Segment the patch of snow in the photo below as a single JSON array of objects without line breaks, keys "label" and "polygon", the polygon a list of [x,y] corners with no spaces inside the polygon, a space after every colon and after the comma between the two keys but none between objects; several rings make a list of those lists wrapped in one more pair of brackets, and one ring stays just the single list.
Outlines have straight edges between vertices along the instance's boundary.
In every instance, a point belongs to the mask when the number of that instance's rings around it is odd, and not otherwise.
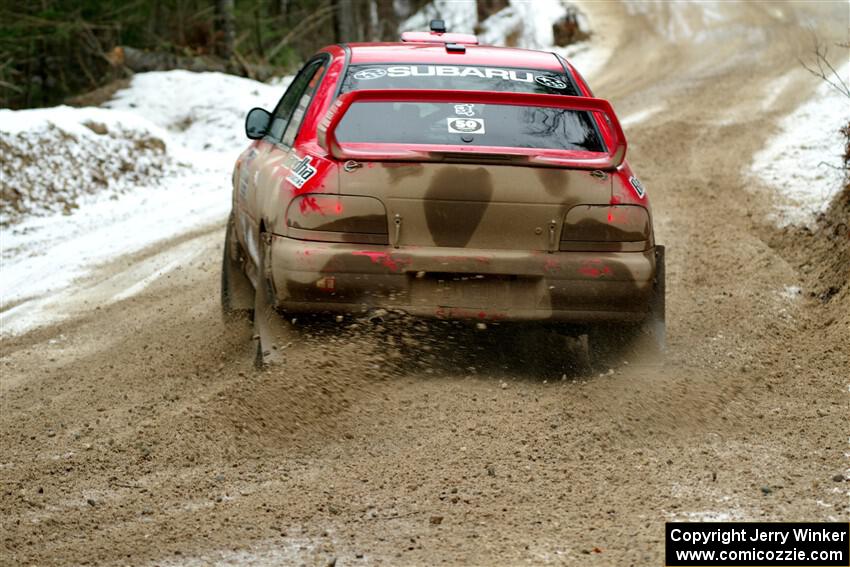
[{"label": "patch of snow", "polygon": [[563,0],[511,0],[510,5],[481,23],[482,32],[480,36],[481,42],[497,45],[506,45],[511,40],[517,47],[554,52],[565,58],[585,77],[590,77],[603,67],[610,57],[613,49],[599,41],[600,34],[592,35],[591,39],[564,47],[554,45],[553,24],[566,14],[568,7],[577,8],[579,26],[583,30],[593,32],[593,22],[580,1],[567,2]]},{"label": "patch of snow", "polygon": [[65,106],[19,110],[0,109],[0,131],[10,134],[18,134],[41,130],[51,124],[71,135],[86,139],[96,139],[97,134],[84,124],[88,122],[117,126],[129,130],[151,131],[154,135],[161,137],[167,137],[164,130],[158,129],[146,118],[129,112],[117,112],[101,108],[93,107],[76,108]]},{"label": "patch of snow", "polygon": [[[63,319],[63,303],[74,303],[70,295],[78,295],[80,299],[93,299],[93,305],[107,302],[109,295],[115,295],[115,300],[129,296],[129,291],[111,288],[106,296],[73,283],[115,257],[139,251],[151,245],[203,226],[222,222],[229,210],[230,199],[226,189],[226,172],[219,168],[186,171],[159,187],[148,187],[128,194],[117,200],[102,198],[88,202],[70,216],[57,215],[32,219],[4,231],[0,280],[0,301],[4,310],[0,315],[0,334],[18,334],[40,325]],[[139,282],[145,280],[146,274],[137,279],[126,282],[127,288],[140,292]]]},{"label": "patch of snow", "polygon": [[768,111],[772,110],[774,105],[779,98],[791,84],[793,77],[801,71],[796,69],[786,73],[771,81],[765,90],[765,95],[762,101],[762,111]]},{"label": "patch of snow", "polygon": [[510,0],[509,5],[478,24],[477,19],[477,9],[475,0],[433,0],[401,24],[400,31],[427,30],[431,19],[444,19],[450,32],[475,33],[478,26],[479,41],[483,44],[541,50],[558,53],[569,61],[586,77],[592,75],[606,63],[611,53],[611,48],[603,45],[593,39],[565,47],[554,46],[553,24],[566,14],[568,7],[578,7],[578,23],[583,30],[592,30],[593,23],[581,8],[582,2],[578,0]]},{"label": "patch of snow", "polygon": [[641,110],[625,116],[620,120],[622,128],[627,128],[641,123],[665,108],[661,104],[650,106]]},{"label": "patch of snow", "polygon": [[592,82],[593,78],[607,63],[613,52],[613,48],[600,44],[592,39],[569,47],[559,50],[560,54],[588,81]]},{"label": "patch of snow", "polygon": [[[88,194],[80,189],[73,208],[58,213],[46,208],[45,216],[28,216],[0,231],[0,335],[20,333],[67,315],[58,305],[74,294],[104,302],[117,301],[137,292],[192,257],[187,249],[164,261],[122,282],[124,289],[105,282],[105,288],[78,289],[72,284],[115,257],[136,252],[158,242],[224,221],[230,206],[230,176],[235,159],[247,144],[243,132],[244,116],[253,105],[271,109],[283,93],[289,77],[271,85],[218,73],[168,72],[138,73],[128,88],[118,92],[109,109],[60,107],[21,111],[1,110],[0,120],[0,142],[11,137],[32,136],[28,143],[56,129],[64,148],[55,162],[51,161],[46,176],[64,175],[70,189],[77,190],[102,168],[160,167],[161,175],[126,177],[126,195],[111,190]],[[139,159],[139,152],[114,155],[106,150],[135,144],[136,133],[163,141],[164,147],[158,155]],[[86,122],[102,124],[110,134],[96,134]],[[121,166],[124,158],[140,163]],[[47,160],[33,164],[37,171]]]},{"label": "patch of snow", "polygon": [[799,299],[802,293],[802,290],[800,286],[784,286],[784,288],[778,292],[780,296],[786,299],[790,300],[794,300]]},{"label": "patch of snow", "polygon": [[[755,155],[749,173],[754,179],[767,185],[776,191],[780,200],[774,220],[780,227],[792,224],[807,224],[828,207],[834,195],[841,189],[845,173],[841,166],[845,140],[838,131],[850,121],[850,100],[824,82],[817,89],[812,98],[783,119],[779,125],[779,133],[760,151]],[[841,76],[850,85],[850,63],[839,70]]]},{"label": "patch of snow", "polygon": [[558,48],[554,45],[553,24],[566,14],[567,4],[559,0],[539,0],[532,2],[525,0],[512,0],[509,6],[488,18],[481,24],[482,32],[479,39],[486,44],[505,45],[509,36],[514,35],[515,43],[517,47],[550,51]]},{"label": "patch of snow", "polygon": [[138,294],[157,280],[187,264],[204,251],[197,242],[191,241],[179,247],[179,252],[170,254],[173,258],[162,264],[163,258],[155,257],[153,261],[149,260],[144,261],[139,264],[133,281],[128,287],[124,287],[110,299],[110,303],[123,300]]},{"label": "patch of snow", "polygon": [[[525,42],[527,37],[534,34],[534,29],[530,26],[524,26],[519,12],[516,8],[516,3],[512,2],[509,6],[492,15],[481,23],[478,38],[480,43],[484,45],[526,47]],[[512,38],[517,41],[511,46]]]},{"label": "patch of snow", "polygon": [[218,567],[233,566],[256,566],[309,564],[331,564],[330,559],[326,552],[320,551],[320,543],[314,539],[305,537],[289,537],[281,542],[269,542],[261,547],[255,547],[249,550],[220,550],[209,552],[199,556],[188,556],[175,559],[170,557],[157,560],[150,565],[178,567],[191,567],[214,566]]},{"label": "patch of snow", "polygon": [[198,73],[179,70],[135,74],[130,88],[119,91],[104,107],[135,113],[145,117],[169,132],[182,146],[196,151],[231,152],[245,145],[244,121],[247,111],[257,106],[271,110],[282,95],[292,77],[286,77],[271,85],[236,76],[216,72]]},{"label": "patch of snow", "polygon": [[668,0],[624,0],[624,4],[629,15],[635,17],[643,17],[658,36],[672,43],[698,44],[733,36],[745,36],[750,43],[764,42],[766,36],[764,30],[748,24],[744,7],[721,0],[703,0],[699,2],[672,2]]}]

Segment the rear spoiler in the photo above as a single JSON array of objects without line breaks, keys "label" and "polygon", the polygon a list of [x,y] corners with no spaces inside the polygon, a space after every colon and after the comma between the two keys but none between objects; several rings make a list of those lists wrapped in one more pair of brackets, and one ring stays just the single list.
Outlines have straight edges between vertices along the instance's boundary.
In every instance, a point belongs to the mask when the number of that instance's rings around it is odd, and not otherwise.
[{"label": "rear spoiler", "polygon": [[[414,89],[388,90],[358,90],[343,94],[334,102],[318,126],[318,141],[321,147],[337,160],[383,161],[444,161],[448,155],[455,159],[459,156],[468,156],[471,161],[477,158],[510,157],[529,165],[601,170],[616,169],[624,160],[627,147],[625,135],[610,103],[605,99],[547,94],[477,91],[457,91]],[[490,104],[545,107],[593,113],[607,151],[598,152],[536,148],[475,146],[444,144],[352,143],[340,143],[336,136],[336,129],[350,106],[360,102],[422,102]]]}]

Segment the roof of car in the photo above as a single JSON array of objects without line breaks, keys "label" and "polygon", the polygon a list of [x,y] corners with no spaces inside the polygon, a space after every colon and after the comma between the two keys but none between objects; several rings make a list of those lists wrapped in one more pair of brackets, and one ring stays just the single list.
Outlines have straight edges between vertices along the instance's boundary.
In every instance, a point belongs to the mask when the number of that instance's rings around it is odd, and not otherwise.
[{"label": "roof of car", "polygon": [[368,64],[395,63],[497,66],[540,69],[556,71],[564,71],[556,55],[549,52],[503,47],[472,45],[465,45],[465,52],[449,52],[444,43],[407,42],[391,43],[353,43],[348,45],[351,50],[350,64]]}]

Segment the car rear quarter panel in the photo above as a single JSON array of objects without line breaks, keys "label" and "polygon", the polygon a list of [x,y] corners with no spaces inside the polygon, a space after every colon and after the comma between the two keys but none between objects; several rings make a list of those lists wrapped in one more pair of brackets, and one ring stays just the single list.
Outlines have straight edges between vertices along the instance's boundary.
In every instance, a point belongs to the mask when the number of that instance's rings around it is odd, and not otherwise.
[{"label": "car rear quarter panel", "polygon": [[[321,51],[331,56],[329,65],[305,115],[292,148],[288,148],[269,138],[255,141],[245,150],[238,160],[233,177],[233,204],[244,214],[238,215],[242,221],[237,223],[237,236],[256,264],[257,258],[257,244],[261,230],[281,234],[285,233],[285,212],[292,199],[306,192],[338,192],[336,162],[327,159],[327,154],[316,142],[316,126],[335,97],[338,83],[345,66],[345,52],[340,46],[331,46]],[[315,168],[315,173],[300,187],[293,180],[292,167],[309,157],[309,167]]]}]

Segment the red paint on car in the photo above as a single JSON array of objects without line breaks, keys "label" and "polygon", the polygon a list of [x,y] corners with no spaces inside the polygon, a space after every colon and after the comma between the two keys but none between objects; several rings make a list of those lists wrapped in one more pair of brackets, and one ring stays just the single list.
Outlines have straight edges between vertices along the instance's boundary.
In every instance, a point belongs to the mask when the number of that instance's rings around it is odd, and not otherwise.
[{"label": "red paint on car", "polygon": [[360,256],[364,256],[369,258],[373,264],[379,264],[395,272],[401,270],[403,266],[409,263],[407,260],[399,258],[394,258],[391,253],[374,251],[353,251],[351,255]]},{"label": "red paint on car", "polygon": [[611,268],[603,264],[602,260],[598,259],[593,259],[591,260],[585,260],[579,268],[578,272],[586,277],[599,278],[605,276],[609,276],[613,274]]}]

